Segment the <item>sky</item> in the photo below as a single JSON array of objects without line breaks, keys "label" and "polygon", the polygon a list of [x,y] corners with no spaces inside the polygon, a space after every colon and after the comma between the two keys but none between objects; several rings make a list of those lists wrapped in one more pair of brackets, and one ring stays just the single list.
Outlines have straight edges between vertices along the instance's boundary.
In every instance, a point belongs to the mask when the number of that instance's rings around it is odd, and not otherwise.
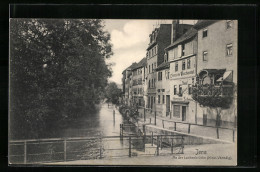
[{"label": "sky", "polygon": [[[120,85],[122,83],[121,78],[122,80],[122,74],[123,70],[130,66],[134,62],[138,62],[146,56],[146,48],[148,47],[149,39],[149,35],[159,23],[164,23],[170,24],[173,20],[130,20],[108,19],[104,20],[104,30],[108,31],[111,35],[112,50],[114,54],[105,62],[109,63],[113,63],[112,70],[113,71],[112,76],[109,80],[111,82],[115,82]],[[193,24],[197,21],[191,20],[180,20],[180,24]]]}]

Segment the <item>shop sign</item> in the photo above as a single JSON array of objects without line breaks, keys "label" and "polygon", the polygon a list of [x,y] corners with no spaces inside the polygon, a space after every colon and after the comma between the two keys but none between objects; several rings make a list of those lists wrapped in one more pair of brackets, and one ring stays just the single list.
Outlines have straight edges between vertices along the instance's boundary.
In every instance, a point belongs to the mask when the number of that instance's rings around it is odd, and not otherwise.
[{"label": "shop sign", "polygon": [[194,70],[189,70],[191,71],[181,71],[177,73],[171,74],[170,75],[170,79],[174,79],[179,78],[183,76],[184,77],[191,75],[195,74],[194,73]]}]

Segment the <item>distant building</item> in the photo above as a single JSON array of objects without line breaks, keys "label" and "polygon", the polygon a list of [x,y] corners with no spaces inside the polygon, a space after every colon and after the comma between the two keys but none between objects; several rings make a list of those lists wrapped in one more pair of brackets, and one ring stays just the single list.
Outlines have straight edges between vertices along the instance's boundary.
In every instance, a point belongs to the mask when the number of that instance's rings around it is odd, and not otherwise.
[{"label": "distant building", "polygon": [[135,104],[139,106],[145,106],[144,96],[144,92],[145,76],[146,58],[143,58],[142,60],[135,65],[132,69],[132,91],[134,105]]},{"label": "distant building", "polygon": [[[198,67],[197,71],[199,84],[203,85],[208,84],[213,84],[216,86],[223,84],[223,95],[226,89],[230,89],[230,85],[234,84],[237,85],[237,50],[238,28],[238,24],[237,20],[201,20],[194,26],[198,31]],[[233,125],[236,121],[237,112],[236,97],[236,91],[235,93],[233,103],[230,108],[221,112],[222,125]],[[206,108],[198,107],[198,123],[205,123],[214,125],[216,117],[216,112],[210,108]]]},{"label": "distant building", "polygon": [[124,83],[123,90],[125,91],[124,94],[124,101],[126,105],[130,106],[132,103],[132,68],[136,66],[137,64],[138,63],[133,63],[132,65],[125,69],[125,72],[123,72],[123,78],[125,78]]},{"label": "distant building", "polygon": [[147,73],[146,82],[148,87],[147,90],[147,95],[146,101],[147,99],[146,107],[149,108],[153,109],[154,107],[156,96],[156,81],[157,75],[155,70],[159,64],[160,65],[164,60],[164,48],[170,44],[171,40],[171,24],[160,24],[160,26],[153,31],[149,36],[150,38],[150,42],[147,49],[147,56],[146,54],[147,62]]}]

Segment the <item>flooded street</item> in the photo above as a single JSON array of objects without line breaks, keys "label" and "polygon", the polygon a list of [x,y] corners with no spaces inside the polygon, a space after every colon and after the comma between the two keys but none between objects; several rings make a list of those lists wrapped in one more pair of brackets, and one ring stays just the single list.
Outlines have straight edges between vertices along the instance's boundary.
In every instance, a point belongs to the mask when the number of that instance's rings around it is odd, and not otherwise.
[{"label": "flooded street", "polygon": [[[63,130],[59,133],[60,137],[91,137],[110,136],[119,136],[120,126],[121,123],[123,123],[123,117],[115,107],[111,105],[110,104],[109,108],[107,104],[101,104],[100,106],[100,110],[95,114],[88,115],[80,119],[73,123],[67,128]],[[115,122],[113,119],[113,110],[115,110]]]}]

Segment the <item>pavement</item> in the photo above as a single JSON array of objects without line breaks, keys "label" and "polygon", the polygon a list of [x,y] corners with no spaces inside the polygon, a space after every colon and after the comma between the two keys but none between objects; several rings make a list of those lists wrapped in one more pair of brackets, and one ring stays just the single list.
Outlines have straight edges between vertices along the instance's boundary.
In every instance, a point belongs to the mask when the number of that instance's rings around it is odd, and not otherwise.
[{"label": "pavement", "polygon": [[[190,128],[190,134],[197,135],[203,137],[211,138],[213,139],[217,139],[217,133],[216,128],[203,126],[193,125],[191,125]],[[164,128],[169,130],[173,130],[174,132],[174,123],[175,121],[170,119],[167,117],[165,117],[157,116],[156,121],[156,127]],[[227,141],[229,142],[233,142],[233,130],[228,129],[224,129],[218,128],[219,134],[219,140]],[[138,123],[138,125],[144,125],[142,124],[151,125],[155,125],[155,121],[154,114],[148,113],[146,113],[146,119],[145,123],[144,120],[143,116],[139,118]],[[176,131],[184,133],[188,133],[188,124],[185,124],[177,123],[176,127]],[[237,132],[235,129],[234,134],[234,141],[238,140],[237,139]]]}]

